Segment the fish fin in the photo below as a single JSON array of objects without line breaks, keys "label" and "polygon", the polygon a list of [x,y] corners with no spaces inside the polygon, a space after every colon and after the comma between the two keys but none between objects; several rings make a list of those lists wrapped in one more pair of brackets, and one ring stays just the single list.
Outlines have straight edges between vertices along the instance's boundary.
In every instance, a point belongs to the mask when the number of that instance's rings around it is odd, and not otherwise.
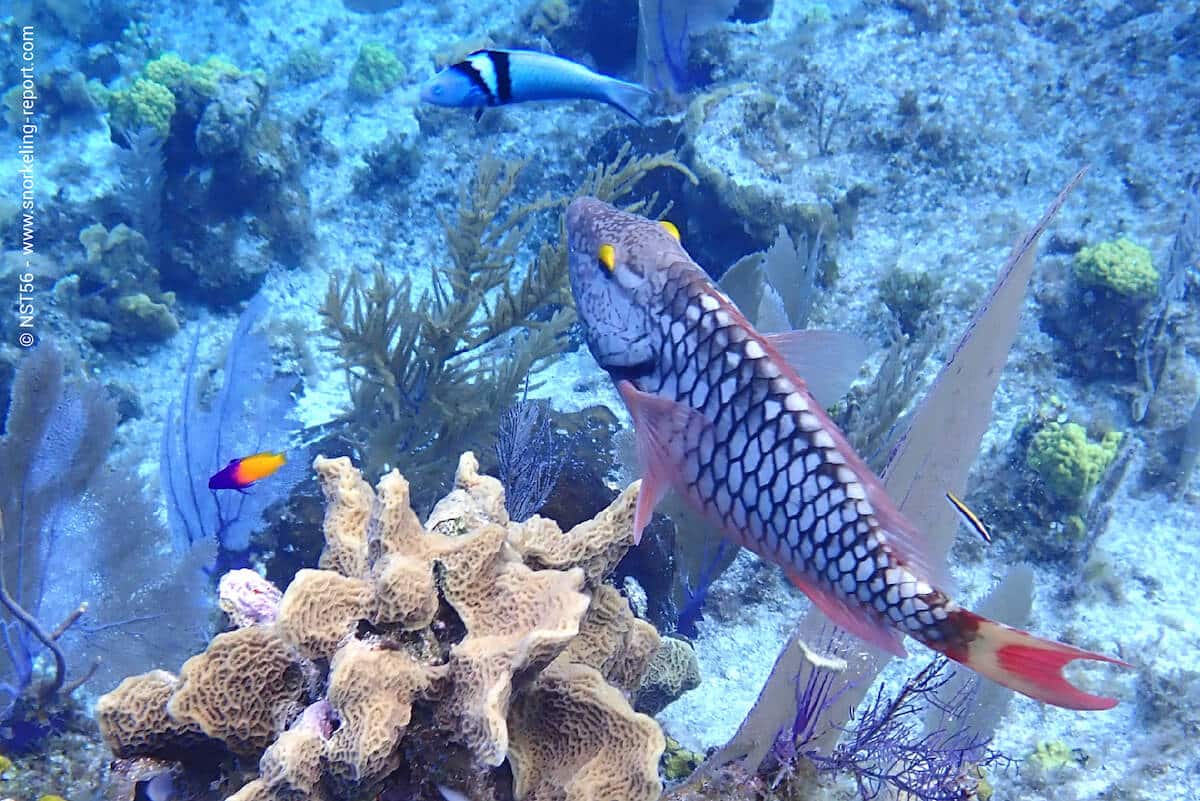
[{"label": "fish fin", "polygon": [[804,381],[810,392],[822,407],[826,408],[845,395],[856,378],[862,365],[873,349],[870,343],[858,336],[845,332],[825,330],[794,330],[764,335],[767,341]]},{"label": "fish fin", "polygon": [[477,106],[473,114],[475,123],[479,123],[480,120],[485,110],[483,106]]},{"label": "fish fin", "polygon": [[902,642],[902,636],[896,631],[873,617],[866,610],[854,608],[828,590],[818,586],[812,581],[792,570],[786,570],[789,579],[810,598],[815,605],[835,624],[865,641],[895,656],[903,658],[907,655]]},{"label": "fish fin", "polygon": [[602,100],[621,111],[639,125],[643,124],[642,120],[633,112],[632,107],[637,103],[653,94],[650,90],[640,85],[623,81],[610,77],[603,85],[603,95]]},{"label": "fish fin", "polygon": [[964,610],[954,613],[953,619],[973,634],[966,649],[948,649],[943,651],[947,656],[995,682],[1044,703],[1073,710],[1106,710],[1117,705],[1118,699],[1086,693],[1068,682],[1062,674],[1063,667],[1072,661],[1080,659],[1105,662],[1127,668],[1133,666],[1121,660],[1042,638]]},{"label": "fish fin", "polygon": [[925,534],[903,515],[887,493],[881,482],[871,472],[864,476],[860,469],[859,477],[863,484],[877,520],[886,533],[887,545],[898,558],[918,577],[946,592],[950,592],[955,585],[944,560],[935,563],[930,555],[931,551]]},{"label": "fish fin", "polygon": [[695,437],[710,424],[702,414],[683,404],[640,391],[628,380],[618,382],[617,387],[634,421],[636,449],[643,475],[635,515],[633,541],[639,544],[644,528],[650,521],[656,506],[671,486],[673,477],[679,475],[687,442]]}]

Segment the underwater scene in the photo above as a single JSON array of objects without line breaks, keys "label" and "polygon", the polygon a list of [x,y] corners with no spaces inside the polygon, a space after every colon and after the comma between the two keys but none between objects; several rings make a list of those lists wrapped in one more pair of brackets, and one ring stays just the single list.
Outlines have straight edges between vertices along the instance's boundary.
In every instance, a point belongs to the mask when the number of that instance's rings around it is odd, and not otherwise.
[{"label": "underwater scene", "polygon": [[1200,801],[1200,6],[1190,1],[767,0],[0,0],[0,263],[5,309],[0,326],[0,801]]}]

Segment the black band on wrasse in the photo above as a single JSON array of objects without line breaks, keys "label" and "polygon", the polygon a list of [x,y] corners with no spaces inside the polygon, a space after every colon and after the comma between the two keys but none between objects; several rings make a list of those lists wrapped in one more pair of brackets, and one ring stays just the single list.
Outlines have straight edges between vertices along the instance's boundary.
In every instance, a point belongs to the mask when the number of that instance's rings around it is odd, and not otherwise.
[{"label": "black band on wrasse", "polygon": [[496,90],[499,104],[511,103],[512,97],[512,85],[509,58],[509,54],[502,51],[488,51],[487,54],[493,65],[495,76]]},{"label": "black band on wrasse", "polygon": [[474,86],[482,91],[486,95],[489,105],[496,105],[496,97],[492,90],[476,67],[468,61],[462,61],[451,66],[450,68],[461,73],[469,79]]}]

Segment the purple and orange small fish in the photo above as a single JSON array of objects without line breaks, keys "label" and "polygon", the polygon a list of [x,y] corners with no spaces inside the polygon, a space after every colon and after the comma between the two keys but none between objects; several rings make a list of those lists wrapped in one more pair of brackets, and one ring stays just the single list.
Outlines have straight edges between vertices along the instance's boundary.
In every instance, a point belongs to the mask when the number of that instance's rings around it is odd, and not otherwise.
[{"label": "purple and orange small fish", "polygon": [[209,479],[208,486],[211,490],[231,489],[244,493],[246,489],[258,481],[268,477],[274,473],[286,463],[285,453],[261,452],[245,457],[232,459],[228,464]]}]

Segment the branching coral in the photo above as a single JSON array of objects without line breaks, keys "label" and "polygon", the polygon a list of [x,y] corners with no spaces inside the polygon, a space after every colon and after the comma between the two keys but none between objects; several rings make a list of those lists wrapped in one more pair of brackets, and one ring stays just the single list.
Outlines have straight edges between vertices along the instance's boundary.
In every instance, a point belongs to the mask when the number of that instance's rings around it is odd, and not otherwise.
[{"label": "branching coral", "polygon": [[[415,297],[410,280],[394,278],[380,265],[369,284],[358,274],[332,278],[321,310],[350,385],[357,442],[368,475],[398,466],[420,484],[428,484],[431,472],[443,470],[460,442],[484,435],[533,374],[561,350],[557,340],[573,320],[567,282],[565,237],[554,245],[543,244],[525,270],[517,269],[518,252],[537,215],[560,205],[545,198],[514,207],[509,203],[524,164],[503,162],[491,157],[483,159],[472,182],[463,188],[456,217],[442,219],[451,263],[434,269],[430,292]],[[614,201],[624,199],[648,171],[665,166],[687,171],[669,155],[630,159],[626,147],[611,164],[596,169],[580,190]],[[630,207],[643,210],[658,199],[653,196]]]},{"label": "branching coral", "polygon": [[[222,607],[234,610],[241,628],[216,637],[204,653],[186,662],[178,679],[162,670],[131,678],[97,704],[97,716],[107,743],[120,756],[157,755],[188,761],[188,742],[259,757],[259,776],[232,797],[240,801],[332,801],[361,798],[407,782],[470,786],[472,798],[496,798],[491,772],[507,758],[512,764],[516,799],[560,801],[654,801],[661,791],[656,768],[664,740],[654,721],[632,710],[626,696],[637,688],[660,641],[652,626],[634,618],[625,599],[601,582],[632,543],[632,518],[638,487],[627,489],[603,514],[565,534],[541,517],[522,524],[508,520],[500,482],[480,474],[473,455],[461,458],[454,490],[439,503],[424,528],[410,508],[409,484],[393,470],[373,490],[346,458],[315,460],[326,501],[324,569],[301,571],[271,613],[274,594],[265,582],[240,573],[223,582]],[[566,561],[569,552],[577,563],[546,567],[547,553]]]}]

